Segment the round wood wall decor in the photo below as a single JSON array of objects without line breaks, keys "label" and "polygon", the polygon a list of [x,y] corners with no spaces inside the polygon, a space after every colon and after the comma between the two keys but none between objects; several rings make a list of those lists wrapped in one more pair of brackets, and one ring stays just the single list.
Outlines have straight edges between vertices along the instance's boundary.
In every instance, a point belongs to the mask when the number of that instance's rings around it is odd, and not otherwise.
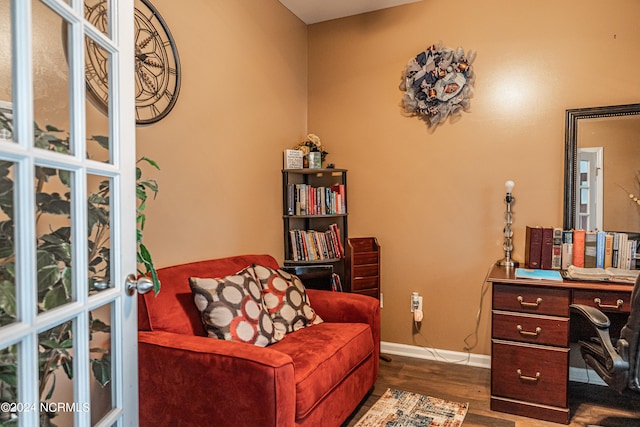
[{"label": "round wood wall decor", "polygon": [[469,111],[475,76],[472,64],[476,55],[474,51],[470,51],[466,56],[461,46],[455,50],[445,47],[440,43],[436,45],[432,45],[409,60],[403,73],[400,88],[404,93],[402,104],[405,111],[411,115],[420,117],[431,126],[436,126],[445,121],[447,117],[459,115],[463,111]]}]

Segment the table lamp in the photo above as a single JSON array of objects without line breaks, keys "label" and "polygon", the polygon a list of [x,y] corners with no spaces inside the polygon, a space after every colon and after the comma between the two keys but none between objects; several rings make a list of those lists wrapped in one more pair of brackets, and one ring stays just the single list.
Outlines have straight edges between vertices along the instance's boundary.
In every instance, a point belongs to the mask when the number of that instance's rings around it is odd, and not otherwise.
[{"label": "table lamp", "polygon": [[514,202],[515,204],[515,197],[513,197],[512,192],[515,185],[514,181],[510,180],[505,182],[506,194],[505,198],[506,208],[505,218],[506,222],[503,232],[504,240],[503,247],[505,254],[504,258],[497,261],[497,265],[508,267],[515,267],[519,266],[519,263],[511,258],[511,254],[513,250],[513,232],[511,228],[512,220],[512,212],[511,207]]}]

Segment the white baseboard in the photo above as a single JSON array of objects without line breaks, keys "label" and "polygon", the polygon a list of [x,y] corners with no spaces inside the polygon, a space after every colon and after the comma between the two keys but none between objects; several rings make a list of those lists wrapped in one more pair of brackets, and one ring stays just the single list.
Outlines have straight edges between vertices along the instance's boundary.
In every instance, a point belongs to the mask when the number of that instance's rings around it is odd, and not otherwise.
[{"label": "white baseboard", "polygon": [[381,352],[386,354],[397,355],[430,360],[462,364],[489,369],[490,367],[490,356],[461,352],[447,350],[435,349],[418,346],[395,343],[381,341]]},{"label": "white baseboard", "polygon": [[[381,341],[381,353],[392,355],[397,355],[415,358],[461,364],[488,369],[491,367],[491,358],[487,355],[476,354],[438,349]],[[569,380],[572,381],[600,385],[607,385],[595,372],[591,370],[587,373],[586,368],[570,366],[569,373]]]}]

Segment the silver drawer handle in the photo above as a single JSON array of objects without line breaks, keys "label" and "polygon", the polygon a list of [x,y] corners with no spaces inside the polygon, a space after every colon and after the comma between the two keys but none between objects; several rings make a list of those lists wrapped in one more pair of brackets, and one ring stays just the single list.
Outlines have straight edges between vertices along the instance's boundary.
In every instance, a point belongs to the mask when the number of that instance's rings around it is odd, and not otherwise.
[{"label": "silver drawer handle", "polygon": [[536,376],[534,377],[527,376],[523,375],[521,369],[517,369],[517,373],[520,379],[522,380],[536,382],[540,379],[540,372],[536,372]]},{"label": "silver drawer handle", "polygon": [[623,306],[624,301],[621,299],[617,299],[616,304],[617,305],[602,304],[602,303],[600,298],[594,298],[594,302],[599,308],[610,309],[618,309]]},{"label": "silver drawer handle", "polygon": [[537,307],[541,304],[542,300],[541,296],[537,298],[535,303],[529,302],[524,302],[524,298],[522,296],[518,296],[517,299],[517,300],[523,308],[524,307]]},{"label": "silver drawer handle", "polygon": [[536,327],[535,332],[527,331],[523,330],[523,328],[521,325],[517,325],[517,329],[520,334],[524,336],[538,336],[541,332],[542,331],[541,327]]}]

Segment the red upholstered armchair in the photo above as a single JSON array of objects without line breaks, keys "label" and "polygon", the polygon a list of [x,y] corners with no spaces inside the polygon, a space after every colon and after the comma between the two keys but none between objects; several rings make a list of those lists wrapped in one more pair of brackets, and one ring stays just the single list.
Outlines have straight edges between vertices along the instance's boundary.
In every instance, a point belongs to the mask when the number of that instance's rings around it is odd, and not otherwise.
[{"label": "red upholstered armchair", "polygon": [[312,307],[325,322],[289,333],[281,341],[266,347],[211,338],[207,337],[189,287],[188,277],[221,277],[233,274],[253,263],[278,268],[277,260],[267,255],[245,255],[168,267],[157,270],[163,287],[157,297],[152,294],[139,296],[139,356],[140,426],[201,426],[205,425],[266,427],[301,426],[338,426],[352,413],[374,384],[377,377],[380,339],[378,300],[366,296],[308,289],[307,293]]}]

